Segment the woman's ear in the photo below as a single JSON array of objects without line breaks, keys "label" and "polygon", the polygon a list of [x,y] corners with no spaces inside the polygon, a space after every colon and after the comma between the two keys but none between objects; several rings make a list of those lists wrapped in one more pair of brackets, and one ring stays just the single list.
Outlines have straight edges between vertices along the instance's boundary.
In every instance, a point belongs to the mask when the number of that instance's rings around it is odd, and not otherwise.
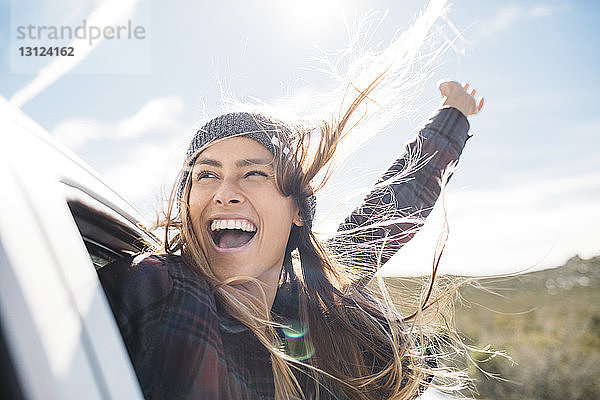
[{"label": "woman's ear", "polygon": [[298,213],[294,216],[293,221],[293,223],[297,226],[302,226],[304,225],[304,221],[300,214],[299,210]]}]

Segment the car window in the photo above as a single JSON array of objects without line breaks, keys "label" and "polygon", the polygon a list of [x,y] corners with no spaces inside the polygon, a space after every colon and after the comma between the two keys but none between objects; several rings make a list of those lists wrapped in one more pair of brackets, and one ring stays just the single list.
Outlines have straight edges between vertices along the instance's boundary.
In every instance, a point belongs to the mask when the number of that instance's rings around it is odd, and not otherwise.
[{"label": "car window", "polygon": [[108,204],[97,198],[76,188],[65,185],[65,192],[68,206],[72,214],[93,264],[97,270],[123,257],[142,252],[157,245],[157,240],[135,221],[130,220],[115,210]]}]

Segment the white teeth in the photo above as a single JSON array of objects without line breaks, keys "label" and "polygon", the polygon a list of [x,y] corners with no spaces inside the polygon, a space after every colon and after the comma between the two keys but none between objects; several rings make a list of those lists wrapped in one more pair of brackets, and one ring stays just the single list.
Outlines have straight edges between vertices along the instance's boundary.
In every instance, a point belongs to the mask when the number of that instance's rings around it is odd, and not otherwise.
[{"label": "white teeth", "polygon": [[238,229],[249,232],[253,232],[256,231],[256,227],[251,223],[245,220],[240,219],[230,220],[224,220],[218,219],[220,220],[213,220],[209,228],[213,231],[227,229]]}]

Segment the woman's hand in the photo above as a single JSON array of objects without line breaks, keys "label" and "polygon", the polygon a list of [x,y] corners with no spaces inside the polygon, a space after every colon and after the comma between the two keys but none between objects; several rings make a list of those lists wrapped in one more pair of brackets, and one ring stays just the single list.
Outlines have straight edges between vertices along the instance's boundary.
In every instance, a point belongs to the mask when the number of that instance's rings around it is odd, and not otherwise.
[{"label": "woman's hand", "polygon": [[442,96],[444,97],[444,101],[443,106],[449,106],[457,108],[460,111],[466,116],[472,115],[477,113],[482,109],[484,102],[484,98],[480,97],[479,101],[475,98],[476,90],[471,88],[468,82],[463,86],[459,83],[455,81],[444,80],[438,83],[438,87]]}]

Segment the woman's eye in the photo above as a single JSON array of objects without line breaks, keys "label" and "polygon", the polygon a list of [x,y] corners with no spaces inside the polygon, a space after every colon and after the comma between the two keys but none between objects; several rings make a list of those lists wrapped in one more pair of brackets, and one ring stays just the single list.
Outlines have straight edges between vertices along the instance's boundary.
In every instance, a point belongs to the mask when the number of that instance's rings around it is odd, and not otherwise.
[{"label": "woman's eye", "polygon": [[268,177],[268,174],[262,171],[250,171],[243,176],[246,177],[257,176],[264,177]]},{"label": "woman's eye", "polygon": [[218,177],[213,173],[208,171],[202,171],[197,174],[197,180],[199,181],[203,179],[213,179]]}]

